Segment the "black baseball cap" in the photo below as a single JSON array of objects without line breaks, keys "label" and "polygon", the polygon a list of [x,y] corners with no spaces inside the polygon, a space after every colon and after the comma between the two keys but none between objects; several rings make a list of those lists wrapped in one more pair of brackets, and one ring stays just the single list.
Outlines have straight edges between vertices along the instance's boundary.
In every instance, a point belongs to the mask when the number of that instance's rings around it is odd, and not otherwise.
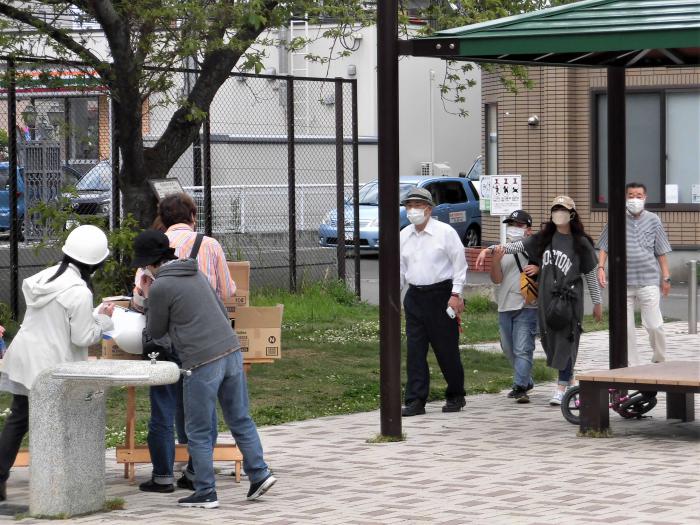
[{"label": "black baseball cap", "polygon": [[522,210],[515,210],[502,222],[507,224],[515,222],[525,224],[529,227],[533,226],[532,225],[532,217],[526,211]]},{"label": "black baseball cap", "polygon": [[167,236],[162,232],[155,230],[145,230],[136,236],[133,243],[134,251],[134,257],[131,264],[132,267],[142,268],[155,263],[164,259],[168,260],[177,259],[174,249],[170,247],[169,240]]}]

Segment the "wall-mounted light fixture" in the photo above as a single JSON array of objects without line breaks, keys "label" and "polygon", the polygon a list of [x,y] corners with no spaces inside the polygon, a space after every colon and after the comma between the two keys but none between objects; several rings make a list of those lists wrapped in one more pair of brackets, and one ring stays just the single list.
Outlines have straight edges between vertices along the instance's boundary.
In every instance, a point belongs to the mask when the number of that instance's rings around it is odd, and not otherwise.
[{"label": "wall-mounted light fixture", "polygon": [[349,77],[353,77],[357,75],[357,69],[356,65],[352,64],[351,64],[347,66],[347,76]]},{"label": "wall-mounted light fixture", "polygon": [[528,118],[527,122],[529,127],[530,126],[533,127],[538,125],[539,123],[539,117],[536,115],[532,115]]}]

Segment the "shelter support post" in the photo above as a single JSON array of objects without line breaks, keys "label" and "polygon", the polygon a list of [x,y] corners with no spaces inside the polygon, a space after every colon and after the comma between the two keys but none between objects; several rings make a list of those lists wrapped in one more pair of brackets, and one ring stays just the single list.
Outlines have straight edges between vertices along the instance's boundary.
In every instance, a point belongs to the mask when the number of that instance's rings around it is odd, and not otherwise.
[{"label": "shelter support post", "polygon": [[8,147],[9,163],[8,167],[9,179],[10,257],[10,305],[13,319],[19,322],[19,273],[18,252],[19,228],[17,208],[18,201],[17,170],[16,113],[16,66],[14,60],[8,60],[7,65],[8,79],[8,96],[7,100],[8,108]]},{"label": "shelter support post", "polygon": [[379,238],[380,242],[379,269],[380,341],[380,403],[381,435],[400,437],[402,432],[401,423],[400,362],[401,357],[400,336],[399,216],[396,212],[399,207],[398,176],[399,149],[398,64],[398,0],[385,0],[378,3],[377,15],[378,48],[377,53],[378,127],[379,209]]},{"label": "shelter support post", "polygon": [[627,348],[626,297],[627,285],[625,187],[626,182],[625,69],[621,67],[607,67],[608,109],[608,193],[609,197],[608,214],[609,240],[609,365],[611,369],[627,367]]}]

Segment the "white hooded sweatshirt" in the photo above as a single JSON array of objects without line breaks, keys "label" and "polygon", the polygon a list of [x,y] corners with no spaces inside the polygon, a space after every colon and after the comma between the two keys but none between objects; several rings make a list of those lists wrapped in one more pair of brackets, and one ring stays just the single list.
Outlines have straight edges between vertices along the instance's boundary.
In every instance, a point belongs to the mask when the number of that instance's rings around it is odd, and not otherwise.
[{"label": "white hooded sweatshirt", "polygon": [[59,266],[53,266],[25,279],[22,288],[27,308],[21,327],[8,349],[3,361],[3,375],[12,382],[17,383],[30,390],[37,376],[44,370],[63,363],[87,360],[88,346],[100,342],[103,331],[114,329],[111,317],[100,314],[93,314],[92,293],[80,276],[80,271],[71,263],[64,273],[52,281],[47,282],[56,272]]}]

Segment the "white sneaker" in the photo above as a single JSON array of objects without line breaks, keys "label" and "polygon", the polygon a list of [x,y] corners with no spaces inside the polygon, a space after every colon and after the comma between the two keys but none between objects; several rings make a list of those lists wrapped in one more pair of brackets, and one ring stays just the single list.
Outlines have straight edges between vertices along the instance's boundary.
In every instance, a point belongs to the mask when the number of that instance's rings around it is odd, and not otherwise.
[{"label": "white sneaker", "polygon": [[558,389],[556,389],[551,398],[549,402],[550,406],[557,406],[561,405],[563,397],[566,391],[562,391]]}]

